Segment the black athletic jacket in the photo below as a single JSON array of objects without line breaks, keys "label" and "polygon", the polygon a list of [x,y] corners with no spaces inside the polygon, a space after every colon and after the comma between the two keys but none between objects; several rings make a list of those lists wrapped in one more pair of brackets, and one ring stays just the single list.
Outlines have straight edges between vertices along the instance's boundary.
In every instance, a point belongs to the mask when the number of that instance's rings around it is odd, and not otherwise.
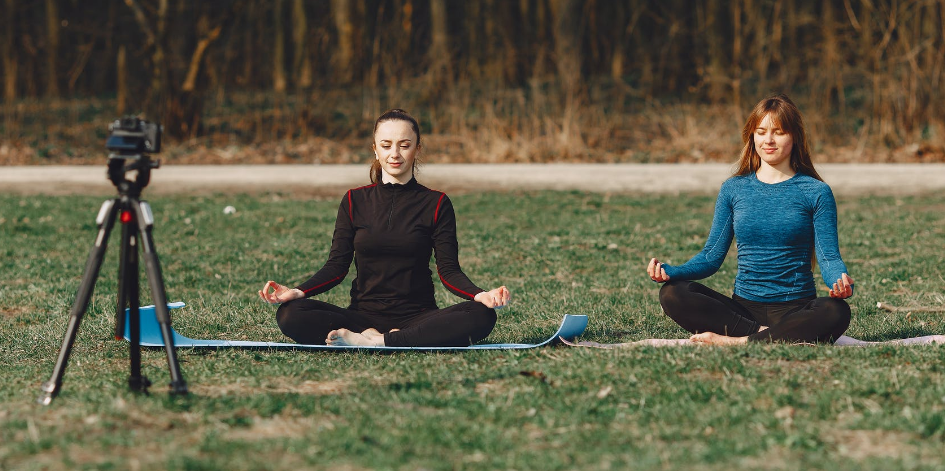
[{"label": "black athletic jacket", "polygon": [[324,266],[298,288],[310,296],[325,292],[337,285],[346,277],[353,258],[357,274],[352,284],[350,309],[397,315],[414,313],[436,308],[430,263],[431,254],[435,254],[437,270],[442,283],[454,294],[468,300],[484,290],[472,283],[462,271],[459,263],[454,210],[451,201],[444,193],[428,189],[412,179],[406,184],[376,184],[349,190],[340,204],[329,257]]}]

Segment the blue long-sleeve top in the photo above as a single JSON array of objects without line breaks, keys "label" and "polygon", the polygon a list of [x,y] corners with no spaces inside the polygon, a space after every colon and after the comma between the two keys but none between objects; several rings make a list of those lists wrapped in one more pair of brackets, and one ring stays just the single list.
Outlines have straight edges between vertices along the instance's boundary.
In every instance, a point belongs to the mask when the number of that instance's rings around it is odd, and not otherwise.
[{"label": "blue long-sleeve top", "polygon": [[699,280],[714,274],[720,267],[734,238],[736,242],[738,268],[733,292],[742,298],[762,302],[788,301],[816,295],[811,264],[811,250],[815,252],[824,282],[830,287],[848,270],[841,258],[838,241],[836,203],[830,187],[825,183],[805,174],[797,173],[788,180],[774,184],[760,182],[755,174],[731,177],[723,183],[717,199],[711,230],[704,248],[697,255],[681,266],[662,265],[671,280]]}]

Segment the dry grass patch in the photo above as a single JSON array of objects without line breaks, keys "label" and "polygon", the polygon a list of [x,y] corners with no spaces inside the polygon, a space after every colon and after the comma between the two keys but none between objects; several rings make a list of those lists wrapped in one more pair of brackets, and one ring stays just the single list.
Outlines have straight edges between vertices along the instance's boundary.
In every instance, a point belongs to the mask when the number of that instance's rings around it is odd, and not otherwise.
[{"label": "dry grass patch", "polygon": [[252,424],[246,427],[235,428],[227,431],[224,435],[228,440],[241,440],[252,441],[264,439],[291,438],[298,438],[305,435],[306,431],[317,430],[334,430],[336,425],[341,419],[335,416],[315,417],[290,417],[284,414],[267,418],[256,417],[252,418]]},{"label": "dry grass patch", "polygon": [[822,434],[823,441],[831,447],[841,456],[858,461],[874,458],[902,458],[916,455],[918,448],[911,442],[917,438],[914,434],[899,431],[877,430],[830,430]]},{"label": "dry grass patch", "polygon": [[190,392],[196,395],[210,397],[235,396],[249,396],[261,394],[271,394],[275,393],[319,396],[328,395],[340,395],[356,390],[355,382],[351,379],[341,379],[322,381],[307,380],[299,382],[297,378],[283,377],[267,379],[265,384],[260,384],[255,381],[237,381],[224,384],[197,384],[190,387]]}]

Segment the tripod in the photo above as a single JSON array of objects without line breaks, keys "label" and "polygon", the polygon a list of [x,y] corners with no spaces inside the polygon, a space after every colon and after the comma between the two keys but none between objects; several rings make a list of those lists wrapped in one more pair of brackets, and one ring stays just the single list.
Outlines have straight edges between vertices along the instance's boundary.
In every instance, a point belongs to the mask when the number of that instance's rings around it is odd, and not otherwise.
[{"label": "tripod", "polygon": [[[181,375],[171,332],[170,318],[159,260],[155,251],[152,230],[154,220],[150,205],[139,199],[142,190],[149,182],[151,169],[160,167],[160,161],[153,161],[146,155],[131,155],[111,154],[108,163],[108,177],[118,190],[119,196],[103,203],[96,219],[98,233],[90,253],[70,315],[69,323],[57,361],[50,379],[42,385],[42,394],[36,402],[47,406],[61,390],[63,376],[80,324],[88,306],[105,254],[110,233],[117,218],[122,224],[115,337],[119,340],[124,334],[125,308],[129,309],[128,324],[130,343],[130,375],[127,381],[131,390],[145,392],[151,383],[141,372],[139,301],[139,272],[138,249],[139,242],[143,252],[146,272],[157,318],[164,342],[171,380],[171,394],[187,394],[187,386]],[[131,171],[138,171],[135,180],[129,180],[126,174]]]}]

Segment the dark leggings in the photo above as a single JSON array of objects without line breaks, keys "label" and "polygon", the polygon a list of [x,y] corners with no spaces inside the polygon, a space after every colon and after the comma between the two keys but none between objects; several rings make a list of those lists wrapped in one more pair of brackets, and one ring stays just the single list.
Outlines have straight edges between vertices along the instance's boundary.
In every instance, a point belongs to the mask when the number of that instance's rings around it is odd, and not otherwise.
[{"label": "dark leggings", "polygon": [[[468,301],[445,308],[429,310],[402,316],[394,316],[347,309],[313,299],[295,300],[282,304],[276,313],[277,323],[284,334],[300,344],[324,344],[328,333],[333,330],[343,328],[359,333],[372,327],[384,334],[385,346],[469,346],[487,337],[497,323],[495,311],[478,302]],[[393,333],[390,329],[401,329]]]},{"label": "dark leggings", "polygon": [[[669,281],[660,289],[660,303],[665,313],[683,328],[692,333],[711,332],[734,337],[747,336],[749,341],[771,342],[775,341],[790,342],[833,342],[843,334],[849,325],[851,314],[850,306],[843,300],[827,297],[811,297],[782,302],[759,302],[747,300],[736,295],[730,298],[694,281]],[[766,330],[759,331],[760,326],[769,326]]]}]

